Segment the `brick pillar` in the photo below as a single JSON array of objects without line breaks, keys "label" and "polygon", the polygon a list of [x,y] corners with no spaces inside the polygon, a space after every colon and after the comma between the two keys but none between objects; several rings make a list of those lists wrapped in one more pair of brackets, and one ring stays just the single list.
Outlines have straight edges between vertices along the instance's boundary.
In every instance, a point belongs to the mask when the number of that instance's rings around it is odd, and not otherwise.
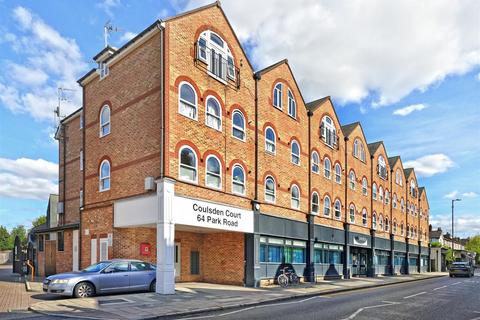
[{"label": "brick pillar", "polygon": [[260,205],[257,201],[252,201],[252,203],[254,214],[254,234],[246,233],[245,236],[245,280],[246,286],[251,287],[259,287],[260,283],[260,258],[259,254],[260,248],[259,220],[260,210]]},{"label": "brick pillar", "polygon": [[350,232],[349,227],[351,226],[347,223],[344,223],[345,240],[344,249],[343,273],[343,275],[344,279],[350,279],[351,275],[350,268],[349,269],[350,260],[349,262],[350,256],[350,249],[349,242]]},{"label": "brick pillar", "polygon": [[390,260],[391,270],[390,274],[392,275],[396,275],[395,268],[395,258],[394,260],[395,253],[394,249],[395,247],[394,234],[390,234],[390,243],[391,247],[390,254]]},{"label": "brick pillar", "polygon": [[163,294],[175,294],[175,279],[174,256],[174,247],[175,229],[173,219],[174,185],[175,181],[168,178],[164,178],[157,181],[158,214],[157,223],[157,250],[156,293]]}]

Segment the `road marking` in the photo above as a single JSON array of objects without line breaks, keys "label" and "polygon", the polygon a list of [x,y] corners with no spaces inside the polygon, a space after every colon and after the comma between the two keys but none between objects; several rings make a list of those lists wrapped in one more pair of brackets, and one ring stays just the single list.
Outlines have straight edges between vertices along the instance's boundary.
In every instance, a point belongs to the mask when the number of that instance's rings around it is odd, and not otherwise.
[{"label": "road marking", "polygon": [[422,295],[428,292],[421,292],[419,293],[408,296],[407,296],[402,299],[406,299],[421,295]]},{"label": "road marking", "polygon": [[353,319],[360,313],[364,310],[369,309],[382,307],[387,306],[395,305],[401,303],[397,302],[383,301],[381,301],[385,304],[370,306],[360,308],[348,317],[341,320],[349,320]]},{"label": "road marking", "polygon": [[444,286],[438,287],[433,289],[433,291],[439,290],[440,289],[448,287],[446,285]]},{"label": "road marking", "polygon": [[261,305],[244,308],[237,310],[216,315],[200,316],[184,318],[180,318],[184,320],[203,319],[208,318],[221,317],[231,315],[237,313],[246,311],[258,308],[269,307],[274,306],[285,305],[304,302],[317,298],[324,298],[328,299],[330,297],[318,296],[315,296],[297,301],[292,301],[280,303],[268,304]]},{"label": "road marking", "polygon": [[461,283],[463,282],[458,282],[451,284],[451,286],[456,285]]}]

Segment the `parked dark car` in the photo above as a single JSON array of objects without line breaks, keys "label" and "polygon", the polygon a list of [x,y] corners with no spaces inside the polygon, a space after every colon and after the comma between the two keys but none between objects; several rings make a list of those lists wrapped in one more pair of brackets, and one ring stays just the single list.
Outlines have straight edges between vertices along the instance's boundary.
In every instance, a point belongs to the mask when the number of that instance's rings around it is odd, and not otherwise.
[{"label": "parked dark car", "polygon": [[449,271],[449,277],[464,276],[470,277],[474,276],[475,269],[473,265],[471,263],[467,262],[453,262],[450,266]]},{"label": "parked dark car", "polygon": [[147,262],[138,260],[116,259],[104,261],[92,265],[80,271],[53,275],[46,278],[43,283],[43,291],[47,293],[79,297],[90,297],[99,294],[124,292],[133,291],[142,291],[146,290],[155,291],[156,281],[156,266]]}]

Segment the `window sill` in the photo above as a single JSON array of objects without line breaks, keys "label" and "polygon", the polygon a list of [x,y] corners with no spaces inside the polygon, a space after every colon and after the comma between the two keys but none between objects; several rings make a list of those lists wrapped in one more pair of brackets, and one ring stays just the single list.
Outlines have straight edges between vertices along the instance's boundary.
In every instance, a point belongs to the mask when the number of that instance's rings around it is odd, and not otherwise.
[{"label": "window sill", "polygon": [[180,114],[181,116],[194,121],[198,121],[198,117],[194,118],[188,116],[180,112],[178,112],[179,116]]},{"label": "window sill", "polygon": [[272,151],[265,150],[265,153],[272,156],[275,156],[277,154],[274,152],[270,152]]},{"label": "window sill", "polygon": [[242,142],[246,142],[246,136],[245,139],[241,139],[233,135],[231,135],[231,137]]},{"label": "window sill", "polygon": [[216,127],[209,126],[209,125],[205,123],[206,127],[210,128],[218,132],[222,132],[222,127],[219,128],[221,129],[214,128]]},{"label": "window sill", "polygon": [[111,132],[107,133],[102,135],[100,132],[99,137],[100,138],[102,138],[107,136],[110,135]]}]

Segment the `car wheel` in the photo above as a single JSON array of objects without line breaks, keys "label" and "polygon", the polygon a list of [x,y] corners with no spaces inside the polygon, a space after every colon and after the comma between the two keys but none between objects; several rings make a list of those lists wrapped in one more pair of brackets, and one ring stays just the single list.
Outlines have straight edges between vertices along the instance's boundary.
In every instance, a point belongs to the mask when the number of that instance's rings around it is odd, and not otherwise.
[{"label": "car wheel", "polygon": [[453,275],[452,274],[449,275],[452,279]]},{"label": "car wheel", "polygon": [[74,293],[75,297],[80,298],[82,298],[91,297],[95,295],[95,290],[94,286],[90,283],[86,282],[82,282],[78,284],[77,284],[74,289]]},{"label": "car wheel", "polygon": [[155,292],[156,290],[156,280],[153,280],[151,284],[150,285],[150,292]]}]

